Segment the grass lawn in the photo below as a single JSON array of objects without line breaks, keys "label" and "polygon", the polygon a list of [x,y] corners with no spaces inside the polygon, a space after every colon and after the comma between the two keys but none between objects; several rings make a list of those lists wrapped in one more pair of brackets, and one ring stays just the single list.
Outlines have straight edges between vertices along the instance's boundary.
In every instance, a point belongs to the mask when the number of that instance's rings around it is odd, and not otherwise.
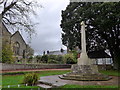
[{"label": "grass lawn", "polygon": [[41,88],[37,86],[20,86],[19,88],[16,86],[17,87],[13,86],[15,87],[6,88],[2,88],[2,90],[28,90],[26,89],[30,90],[33,89],[34,90],[38,90],[38,88],[40,88],[40,90],[43,88]]},{"label": "grass lawn", "polygon": [[106,86],[94,85],[88,85],[84,86],[76,85],[67,85],[60,87],[63,88],[118,88],[118,86]]},{"label": "grass lawn", "polygon": [[107,75],[116,76],[120,76],[120,71],[114,70],[110,70],[106,71],[101,71],[99,72]]},{"label": "grass lawn", "polygon": [[[23,72],[16,72],[16,73],[7,73],[10,74],[10,75],[3,75],[2,80],[2,86],[4,87],[8,85],[15,85],[22,84],[22,83],[24,76],[24,75]],[[50,70],[52,71],[40,71],[36,72],[39,76],[39,77],[43,76],[56,75],[64,74],[68,72],[70,72],[70,70],[64,70],[60,71],[54,70]],[[99,85],[95,86],[94,85],[90,86],[87,86],[73,85],[66,85],[60,88],[116,88],[119,86],[97,86]],[[120,76],[120,72],[119,74],[118,71],[114,71],[111,70],[107,71],[99,71],[104,74],[116,76]],[[38,87],[24,86],[19,87],[22,88],[38,88]],[[13,88],[17,88],[17,86],[12,86],[14,87],[10,87]],[[24,72],[24,73],[28,73],[29,72]],[[16,75],[11,75],[12,74],[16,74]],[[17,76],[17,73],[19,74]],[[21,73],[23,74],[19,75]]]},{"label": "grass lawn", "polygon": [[[2,84],[3,86],[10,85],[17,85],[22,83],[24,76],[24,74],[20,75],[18,75],[16,74],[18,73],[14,73],[17,75],[4,75],[2,77]],[[54,75],[58,75],[63,74],[69,72],[69,70],[65,70],[61,71],[53,70],[55,71],[41,71],[37,72],[37,73],[39,77],[44,76]],[[29,72],[25,72],[23,73],[27,73]],[[10,72],[10,74],[11,74],[11,73]]]}]

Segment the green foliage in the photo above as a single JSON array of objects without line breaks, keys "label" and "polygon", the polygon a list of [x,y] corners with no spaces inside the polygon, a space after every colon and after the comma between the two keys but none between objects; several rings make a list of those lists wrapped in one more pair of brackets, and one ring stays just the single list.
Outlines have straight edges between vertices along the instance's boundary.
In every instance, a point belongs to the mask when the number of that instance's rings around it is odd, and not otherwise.
[{"label": "green foliage", "polygon": [[106,75],[116,76],[120,76],[120,71],[116,70],[108,70],[106,71],[102,70],[98,72],[105,74]]},{"label": "green foliage", "polygon": [[[12,72],[16,74],[14,75],[10,75],[12,74],[8,75],[3,75],[2,78],[2,86],[11,85],[16,85],[21,84],[23,79],[24,79],[24,76],[22,75],[18,75],[14,72]],[[71,71],[69,70],[61,70],[63,71],[59,70],[61,71],[55,70],[50,70],[52,71],[48,70],[50,71],[39,71],[36,73],[40,76],[38,77],[43,76],[58,75],[66,73]],[[120,74],[114,74],[119,72],[118,71],[110,70],[106,70],[108,71],[101,71],[101,73],[104,72],[104,74],[108,75],[119,76],[120,76]],[[77,85],[79,86],[70,85],[66,85],[62,87],[65,88],[81,88],[82,86]],[[98,88],[102,88],[105,86],[99,86],[101,87],[97,86],[88,86],[90,87],[86,86],[88,88],[94,87]],[[104,87],[110,88],[115,87],[119,87],[117,86],[106,86]],[[24,73],[26,72],[22,72],[20,73]],[[26,73],[28,73],[27,71]]]},{"label": "green foliage", "polygon": [[58,61],[51,59],[49,59],[48,63],[51,64],[58,64]]},{"label": "green foliage", "polygon": [[87,51],[94,50],[104,50],[109,49],[110,52],[114,63],[114,66],[119,67],[120,67],[120,37],[119,39],[120,32],[119,27],[120,29],[120,2],[83,2],[79,2],[73,3],[75,2],[69,2],[71,3],[67,6],[66,10],[62,11],[62,15],[61,26],[63,32],[62,35],[62,43],[70,49],[73,50],[76,46],[80,46],[78,47],[81,48],[81,40],[80,42],[81,35],[80,33],[81,27],[80,25],[81,21],[85,21],[86,26],[87,25],[86,29],[87,29],[86,33],[87,47]]},{"label": "green foliage", "polygon": [[42,56],[38,55],[34,58],[36,58],[38,63],[42,62],[41,61]]},{"label": "green foliage", "polygon": [[56,60],[57,56],[58,55],[49,55],[49,59],[51,59]]},{"label": "green foliage", "polygon": [[75,58],[76,60],[78,57],[78,52],[74,50],[70,52],[74,53],[73,54],[73,55]]},{"label": "green foliage", "polygon": [[61,55],[50,55],[48,56],[49,60],[48,58],[48,63],[55,64],[63,64],[63,56]]},{"label": "green foliage", "polygon": [[57,59],[56,59],[58,62],[58,64],[63,64],[64,62],[64,57],[60,55],[57,55]]},{"label": "green foliage", "polygon": [[10,45],[6,44],[4,46],[3,44],[2,51],[2,63],[13,63],[14,61],[13,53],[11,49]]},{"label": "green foliage", "polygon": [[72,53],[70,53],[65,55],[64,56],[64,62],[67,64],[75,64],[77,61]]},{"label": "green foliage", "polygon": [[37,86],[30,86],[20,85],[20,86],[19,88],[17,84],[16,86],[12,86],[8,89],[9,88],[1,88],[4,90],[11,90],[9,89],[15,90],[22,89],[20,90],[25,90],[30,89],[28,90],[35,89],[33,90],[43,89],[41,87]]},{"label": "green foliage", "polygon": [[44,55],[41,57],[41,61],[44,63],[47,63],[48,61],[48,55]]},{"label": "green foliage", "polygon": [[52,64],[65,64],[63,63],[68,64],[75,64],[77,61],[77,52],[75,51],[71,52],[70,54],[62,55],[43,55],[41,59],[42,62]]},{"label": "green foliage", "polygon": [[[4,75],[2,77],[2,84],[3,86],[8,85],[17,85],[23,83],[24,75],[25,73],[27,74],[28,72],[10,72],[12,73],[4,73]],[[39,77],[44,76],[56,75],[60,75],[71,71],[69,70],[58,70],[60,71],[56,70],[51,70],[47,71],[37,71],[33,73],[37,73]],[[32,71],[30,72],[28,73],[30,73],[34,72]],[[19,74],[23,74],[23,75],[19,75]]]},{"label": "green foliage", "polygon": [[[88,90],[94,88],[94,90],[96,90],[100,89],[99,88],[103,89],[104,88],[108,88],[106,89],[110,88],[108,89],[112,88],[116,88],[117,90],[118,86],[117,85],[113,86],[115,85],[111,86],[104,86],[100,85],[102,86],[98,85],[88,85],[82,86],[84,85],[80,86],[82,85],[68,85],[70,84],[66,85],[59,88],[81,88],[79,89],[84,90],[84,88],[87,88],[85,90]],[[97,89],[97,88],[98,88],[98,89]]]},{"label": "green foliage", "polygon": [[35,73],[27,73],[29,74],[25,74],[23,82],[24,84],[28,84],[30,86],[37,84],[38,80],[38,75]]},{"label": "green foliage", "polygon": [[32,63],[33,57],[33,56],[30,56],[28,59],[29,64],[31,61]]},{"label": "green foliage", "polygon": [[57,55],[49,55],[48,58],[49,58],[48,63],[55,64],[59,63],[57,61]]}]

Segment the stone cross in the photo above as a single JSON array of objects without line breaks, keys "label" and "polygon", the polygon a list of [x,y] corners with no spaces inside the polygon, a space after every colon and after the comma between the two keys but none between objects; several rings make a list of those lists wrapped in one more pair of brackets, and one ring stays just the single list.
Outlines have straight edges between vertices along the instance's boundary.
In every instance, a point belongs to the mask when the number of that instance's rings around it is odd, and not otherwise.
[{"label": "stone cross", "polygon": [[87,55],[86,50],[86,41],[85,28],[85,24],[83,20],[81,23],[81,50],[82,48],[81,52],[82,51],[80,55],[80,58],[78,58],[78,65],[90,65],[90,63],[91,65],[90,60]]},{"label": "stone cross", "polygon": [[86,41],[85,28],[85,24],[83,20],[81,23],[81,44],[82,52],[86,53]]}]

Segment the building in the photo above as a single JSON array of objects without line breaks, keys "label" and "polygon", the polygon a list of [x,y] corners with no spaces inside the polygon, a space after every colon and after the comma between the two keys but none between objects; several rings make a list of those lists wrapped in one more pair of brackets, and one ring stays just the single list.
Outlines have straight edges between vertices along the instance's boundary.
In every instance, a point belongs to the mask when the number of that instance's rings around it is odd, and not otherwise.
[{"label": "building", "polygon": [[27,43],[26,45],[26,43],[21,35],[19,31],[17,31],[13,34],[10,33],[6,26],[2,23],[2,44],[9,44],[10,45],[12,50],[14,54],[13,57],[15,57],[16,61],[17,62],[21,62],[25,63],[27,58],[31,55],[35,54],[34,53],[33,49],[31,48],[30,47]]},{"label": "building", "polygon": [[101,50],[97,51],[92,51],[87,53],[89,58],[94,59],[95,60],[95,64],[112,64],[113,62],[111,56],[107,54],[104,50]]}]

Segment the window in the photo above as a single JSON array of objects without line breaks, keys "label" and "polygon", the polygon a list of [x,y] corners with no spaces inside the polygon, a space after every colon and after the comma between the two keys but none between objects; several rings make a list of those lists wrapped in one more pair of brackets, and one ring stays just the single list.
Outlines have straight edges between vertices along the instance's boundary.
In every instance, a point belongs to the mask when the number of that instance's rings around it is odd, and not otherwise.
[{"label": "window", "polygon": [[15,44],[14,42],[13,50],[15,54],[15,55],[19,55],[20,45],[17,41]]}]

